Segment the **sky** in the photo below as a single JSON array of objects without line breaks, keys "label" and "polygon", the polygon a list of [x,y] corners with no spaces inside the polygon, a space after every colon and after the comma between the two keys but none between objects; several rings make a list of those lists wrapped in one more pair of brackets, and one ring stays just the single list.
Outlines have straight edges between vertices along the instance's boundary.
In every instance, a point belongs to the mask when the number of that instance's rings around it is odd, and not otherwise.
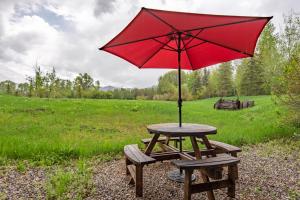
[{"label": "sky", "polygon": [[25,81],[27,76],[32,76],[34,72],[34,65],[39,65],[43,71],[50,71],[54,66],[59,77],[66,79],[72,79],[79,73],[87,72],[96,80],[100,80],[101,86],[111,85],[117,87],[149,87],[157,84],[158,77],[167,71],[162,69],[140,69],[121,59],[98,49],[105,44],[123,29],[141,9],[141,7],[178,11],[214,14],[257,16],[274,16],[272,21],[279,32],[283,27],[283,14],[288,14],[292,8],[295,13],[300,13],[300,0],[175,0],[52,0],[0,0],[0,81],[11,80],[18,83]]}]

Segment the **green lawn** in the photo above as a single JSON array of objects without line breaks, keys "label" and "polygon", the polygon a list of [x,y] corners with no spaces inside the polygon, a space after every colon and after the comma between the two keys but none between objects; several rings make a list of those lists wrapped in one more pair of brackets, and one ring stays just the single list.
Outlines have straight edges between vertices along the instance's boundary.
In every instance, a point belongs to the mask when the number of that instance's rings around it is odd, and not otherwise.
[{"label": "green lawn", "polygon": [[[117,153],[121,152],[125,144],[134,143],[139,143],[140,139],[149,136],[145,127],[149,124],[167,122],[177,122],[177,107],[176,102],[156,101],[114,100],[59,99],[46,99],[17,97],[0,95],[0,159],[23,159],[42,160],[46,158],[54,160],[64,160],[72,158],[88,157],[104,153]],[[278,118],[282,111],[274,105],[270,96],[261,96],[257,97],[247,97],[247,99],[255,100],[256,106],[252,108],[236,111],[213,110],[213,105],[217,98],[198,101],[183,102],[183,121],[188,122],[209,124],[218,127],[218,134],[210,137],[216,140],[237,145],[260,142],[275,138],[292,135],[294,130],[288,127],[280,126]]]}]

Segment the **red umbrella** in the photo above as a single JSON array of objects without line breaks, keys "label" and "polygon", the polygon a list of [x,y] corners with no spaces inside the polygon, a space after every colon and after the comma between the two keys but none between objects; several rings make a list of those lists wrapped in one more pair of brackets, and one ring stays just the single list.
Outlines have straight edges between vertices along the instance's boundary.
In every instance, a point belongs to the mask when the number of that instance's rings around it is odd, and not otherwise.
[{"label": "red umbrella", "polygon": [[136,17],[129,23],[125,29],[100,49],[120,57],[135,65],[139,68],[162,68],[179,69],[178,75],[179,95],[178,101],[179,113],[179,127],[182,123],[181,116],[181,108],[182,104],[181,93],[181,69],[194,70],[215,64],[241,58],[249,57],[253,56],[257,40],[264,27],[272,17],[231,16],[188,13],[158,10],[145,8],[142,8]]}]

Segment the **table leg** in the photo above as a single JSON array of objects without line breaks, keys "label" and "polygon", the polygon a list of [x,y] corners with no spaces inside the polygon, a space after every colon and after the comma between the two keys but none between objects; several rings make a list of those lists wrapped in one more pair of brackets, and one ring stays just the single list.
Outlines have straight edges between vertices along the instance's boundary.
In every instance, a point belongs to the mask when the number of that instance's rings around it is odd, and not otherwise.
[{"label": "table leg", "polygon": [[196,139],[196,137],[192,136],[190,137],[193,149],[194,150],[196,159],[201,159],[201,153],[198,145]]},{"label": "table leg", "polygon": [[166,140],[165,144],[168,145],[169,145],[170,137],[171,136],[167,136],[166,139]]},{"label": "table leg", "polygon": [[[201,153],[199,147],[197,143],[196,137],[192,136],[190,137],[194,152],[195,152],[195,155],[196,159],[201,159]],[[200,172],[204,183],[209,182],[209,178],[208,177],[201,169]],[[209,200],[213,200],[215,199],[214,194],[212,190],[208,191],[207,192],[208,198]]]},{"label": "table leg", "polygon": [[[213,149],[207,137],[208,136],[203,136],[202,138],[203,142],[207,149]],[[213,153],[213,157],[217,156],[215,155],[217,154]]]},{"label": "table leg", "polygon": [[151,155],[150,154],[152,151],[160,135],[161,134],[155,134],[150,142],[147,147],[145,151],[146,156],[147,155]]}]

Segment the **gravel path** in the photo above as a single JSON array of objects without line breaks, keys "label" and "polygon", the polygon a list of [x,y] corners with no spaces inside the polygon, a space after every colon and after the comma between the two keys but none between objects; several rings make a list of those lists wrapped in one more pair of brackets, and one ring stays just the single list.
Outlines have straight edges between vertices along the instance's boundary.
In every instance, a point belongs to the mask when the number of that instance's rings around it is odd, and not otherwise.
[{"label": "gravel path", "polygon": [[[278,199],[282,200],[287,199],[300,199],[300,152],[299,145],[293,149],[284,144],[280,145],[270,142],[269,143],[243,148],[243,152],[239,154],[241,161],[239,165],[240,176],[237,186],[236,199],[260,199],[265,200]],[[116,160],[93,166],[93,177],[92,175],[94,189],[86,199],[135,199],[134,186],[127,184],[129,180],[125,175],[124,160]],[[0,199],[45,199],[45,181],[46,173],[43,169],[39,168],[27,170],[25,173],[18,173],[15,169],[5,168],[0,170]],[[144,199],[183,199],[183,185],[171,181],[166,178],[166,172],[176,168],[168,162],[156,163],[145,167],[144,176]],[[226,190],[219,190],[215,192],[216,199],[226,199]],[[192,199],[206,199],[206,193],[192,195]]]}]

